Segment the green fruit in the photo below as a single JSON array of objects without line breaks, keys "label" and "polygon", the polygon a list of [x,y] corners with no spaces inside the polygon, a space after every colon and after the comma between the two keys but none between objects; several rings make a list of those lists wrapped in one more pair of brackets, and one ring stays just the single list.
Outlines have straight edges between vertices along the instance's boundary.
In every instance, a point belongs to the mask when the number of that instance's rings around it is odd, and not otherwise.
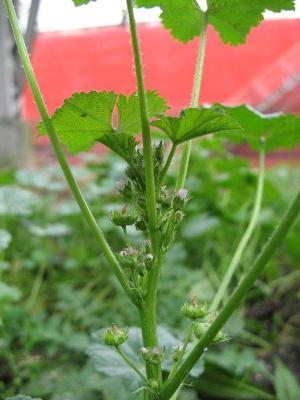
[{"label": "green fruit", "polygon": [[126,342],[128,338],[128,330],[123,329],[119,329],[116,325],[113,324],[112,327],[106,330],[103,335],[102,338],[105,344],[109,346],[118,346]]}]

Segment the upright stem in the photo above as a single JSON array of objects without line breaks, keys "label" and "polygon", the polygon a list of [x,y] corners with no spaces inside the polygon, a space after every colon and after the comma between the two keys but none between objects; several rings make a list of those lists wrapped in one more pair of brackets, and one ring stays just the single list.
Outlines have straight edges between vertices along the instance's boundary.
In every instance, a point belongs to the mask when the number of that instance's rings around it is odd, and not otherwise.
[{"label": "upright stem", "polygon": [[162,389],[160,396],[160,400],[166,400],[170,399],[180,385],[208,346],[210,345],[217,334],[223,327],[233,313],[240,304],[243,299],[274,253],[280,245],[298,216],[300,211],[300,189],[280,222],[256,259],[252,267],[231,296],[218,316],[203,336],[195,345],[186,359],[170,381],[166,382]]},{"label": "upright stem", "polygon": [[145,175],[146,185],[147,205],[149,229],[154,252],[158,255],[160,246],[157,225],[156,195],[153,162],[151,137],[147,103],[142,66],[141,55],[137,30],[133,7],[133,0],[126,0],[129,18],[133,50],[135,63],[136,75],[140,107],[140,113],[142,129],[144,159],[145,163]]},{"label": "upright stem", "polygon": [[[203,76],[203,71],[205,54],[207,38],[208,18],[207,13],[204,13],[204,19],[203,28],[201,34],[200,46],[199,49],[197,62],[194,82],[192,95],[191,102],[191,107],[198,107],[201,89],[202,80]],[[184,144],[181,159],[176,185],[176,191],[177,191],[184,187],[186,179],[189,163],[191,150],[192,140]]]},{"label": "upright stem", "polygon": [[237,248],[230,263],[220,286],[214,298],[210,307],[210,311],[215,311],[223,299],[226,292],[233,276],[240,262],[248,243],[251,238],[257,224],[257,223],[261,208],[263,196],[264,182],[265,160],[265,155],[264,146],[262,143],[260,151],[259,174],[255,202],[251,219],[249,224],[244,234],[241,239]]},{"label": "upright stem", "polygon": [[105,238],[101,229],[98,225],[76,182],[60,145],[51,120],[49,116],[38,84],[31,64],[30,59],[18,22],[12,1],[13,0],[5,0],[5,4],[10,22],[12,27],[18,49],[25,73],[30,85],[33,95],[53,148],[62,170],[70,188],[80,208],[83,215],[91,229],[97,241],[100,248],[113,270],[123,288],[132,301],[138,306],[138,303],[129,286],[126,277],[121,268],[108,243]]},{"label": "upright stem", "polygon": [[[139,42],[133,6],[133,0],[126,0],[131,34],[135,65],[140,107],[140,114],[142,127],[143,147],[145,166],[145,174],[148,218],[149,230],[152,245],[152,249],[156,259],[155,265],[149,273],[149,276],[146,299],[143,307],[140,313],[143,342],[146,347],[154,348],[158,345],[157,333],[156,310],[156,303],[158,283],[161,265],[160,242],[159,233],[157,225],[156,193],[153,164],[153,159],[150,126],[148,116],[147,104],[142,66]],[[146,367],[148,380],[156,380],[160,385],[161,379],[161,370],[160,365],[151,365],[147,362]]]}]

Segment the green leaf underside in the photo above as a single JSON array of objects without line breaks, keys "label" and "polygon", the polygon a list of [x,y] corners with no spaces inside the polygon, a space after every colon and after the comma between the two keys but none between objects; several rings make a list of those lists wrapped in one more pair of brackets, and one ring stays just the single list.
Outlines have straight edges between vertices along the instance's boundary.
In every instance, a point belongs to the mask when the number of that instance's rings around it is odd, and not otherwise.
[{"label": "green leaf underside", "polygon": [[[123,95],[118,95],[112,92],[99,92],[94,91],[87,93],[74,93],[71,98],[66,99],[63,105],[57,109],[51,118],[54,128],[58,135],[61,141],[71,153],[77,153],[81,151],[87,150],[93,146],[97,140],[104,136],[115,132],[130,135],[137,135],[141,130],[139,103],[138,97],[135,93],[127,97]],[[148,91],[147,96],[149,115],[150,119],[165,112],[168,108],[166,101],[159,96],[157,92],[153,91]],[[115,129],[113,126],[113,113],[116,106],[118,113],[118,125]],[[39,127],[40,134],[46,134],[45,126],[41,123]]]},{"label": "green leaf underside", "polygon": [[95,2],[97,0],[72,0],[74,4],[77,8],[77,6],[85,5],[91,2]]},{"label": "green leaf underside", "polygon": [[189,108],[190,109],[183,110],[180,117],[173,117],[161,116],[159,120],[152,122],[152,125],[160,129],[167,134],[168,137],[177,145],[186,141],[210,134],[232,134],[230,133],[242,134],[242,130],[239,124],[231,117],[227,115],[224,111],[219,109],[215,110],[214,108],[205,109]]},{"label": "green leaf underside", "polygon": [[129,165],[133,157],[135,152],[135,148],[137,143],[134,137],[124,134],[110,133],[112,134],[107,134],[101,137],[99,141],[111,150],[113,151],[126,161]]},{"label": "green leaf underside", "polygon": [[[279,12],[283,10],[295,10],[295,0],[207,0],[208,6],[208,21],[215,29],[219,34],[224,43],[235,45],[245,43],[247,36],[253,27],[258,26],[263,19],[263,13],[267,10],[275,12]],[[157,6],[162,9],[161,18],[162,22],[165,28],[171,30],[173,37],[185,43],[197,36],[201,33],[203,25],[203,14],[196,1],[197,0],[136,0],[138,6],[141,7],[151,8]]]},{"label": "green leaf underside", "polygon": [[245,132],[244,136],[232,134],[231,138],[239,142],[247,141],[255,150],[259,150],[261,137],[265,139],[265,148],[267,151],[274,150],[278,148],[284,148],[291,149],[300,143],[300,118],[292,114],[283,114],[279,113],[273,114],[263,114],[254,109],[249,106],[243,105],[236,107],[226,107],[222,106],[226,113],[236,120],[241,126]]}]

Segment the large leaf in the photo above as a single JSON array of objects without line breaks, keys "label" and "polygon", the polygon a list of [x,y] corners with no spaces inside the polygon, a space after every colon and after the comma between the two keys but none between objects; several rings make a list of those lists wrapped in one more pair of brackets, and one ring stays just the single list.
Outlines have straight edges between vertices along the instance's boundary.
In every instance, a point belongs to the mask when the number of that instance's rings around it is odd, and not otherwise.
[{"label": "large leaf", "polygon": [[[234,45],[245,43],[247,36],[251,29],[259,24],[263,19],[263,13],[267,10],[278,12],[282,10],[294,10],[294,0],[254,0],[250,1],[246,0],[207,0],[208,6],[208,21],[218,32],[221,38],[224,42]],[[204,22],[203,14],[196,0],[136,0],[137,6],[150,8],[158,6],[162,9],[161,18],[162,22],[166,29],[170,29],[173,36],[183,42],[187,42],[195,37],[200,35]]]},{"label": "large leaf", "polygon": [[167,134],[170,139],[176,144],[179,144],[192,139],[210,134],[231,133],[242,134],[242,130],[240,126],[233,118],[229,116],[220,108],[190,108],[182,111],[180,117],[172,117],[162,116],[151,124],[156,127],[157,127]]},{"label": "large leaf", "polygon": [[[93,146],[96,140],[106,135],[113,133],[121,133],[135,135],[141,131],[140,113],[138,96],[135,93],[128,97],[110,92],[97,92],[93,91],[88,93],[76,93],[70,98],[65,100],[64,104],[56,110],[51,119],[55,129],[61,141],[71,153],[75,153],[86,150]],[[154,91],[147,92],[148,113],[150,118],[157,116],[165,112],[168,108],[166,102]],[[118,125],[114,128],[112,116],[115,106],[117,106],[118,114]],[[42,135],[46,133],[45,126],[41,123],[39,128]]]},{"label": "large leaf", "polygon": [[300,118],[292,114],[287,114],[287,115],[279,113],[273,114],[263,114],[255,110],[249,106],[242,105],[237,107],[222,107],[226,113],[239,122],[245,132],[244,136],[238,135],[232,135],[232,138],[240,141],[247,140],[254,149],[259,149],[261,138],[264,138],[266,150],[273,150],[277,148],[286,148],[291,149],[300,143]]},{"label": "large leaf", "polygon": [[295,376],[292,373],[279,359],[275,359],[275,380],[276,400],[295,400],[299,399],[300,387]]}]

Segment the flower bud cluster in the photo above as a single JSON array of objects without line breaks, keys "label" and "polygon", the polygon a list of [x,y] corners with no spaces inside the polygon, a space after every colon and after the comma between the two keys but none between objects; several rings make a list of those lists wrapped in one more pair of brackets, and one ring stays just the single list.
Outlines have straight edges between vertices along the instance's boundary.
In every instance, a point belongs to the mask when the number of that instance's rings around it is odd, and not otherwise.
[{"label": "flower bud cluster", "polygon": [[128,337],[128,330],[126,329],[122,329],[118,328],[115,324],[112,324],[112,327],[107,329],[106,330],[102,336],[102,338],[105,344],[109,346],[115,346],[113,347],[119,346],[127,341]]}]

